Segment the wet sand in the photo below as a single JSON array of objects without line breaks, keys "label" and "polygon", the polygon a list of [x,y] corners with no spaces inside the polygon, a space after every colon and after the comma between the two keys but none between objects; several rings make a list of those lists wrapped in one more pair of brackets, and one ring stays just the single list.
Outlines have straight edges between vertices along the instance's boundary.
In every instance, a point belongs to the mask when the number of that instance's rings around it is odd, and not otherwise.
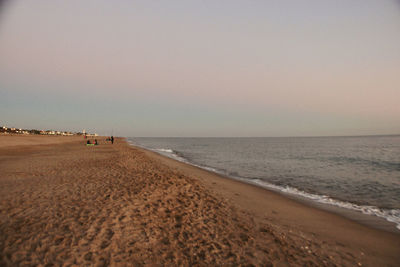
[{"label": "wet sand", "polygon": [[270,191],[237,182],[141,149],[130,147],[120,139],[113,145],[101,141],[99,146],[85,147],[83,137],[60,139],[56,142],[42,141],[52,137],[34,137],[28,142],[17,135],[6,141],[0,136],[0,266],[31,265],[93,265],[97,266],[190,265],[323,266],[398,266],[400,259],[400,235],[367,227],[328,212],[307,206]]}]

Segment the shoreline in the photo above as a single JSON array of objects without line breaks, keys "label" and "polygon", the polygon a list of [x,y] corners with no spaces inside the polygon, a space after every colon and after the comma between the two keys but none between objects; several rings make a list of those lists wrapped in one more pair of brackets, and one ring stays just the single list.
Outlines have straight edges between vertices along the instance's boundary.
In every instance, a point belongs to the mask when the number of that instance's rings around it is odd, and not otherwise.
[{"label": "shoreline", "polygon": [[[204,167],[190,162],[183,158],[182,160],[163,154],[161,150],[160,152],[132,143],[125,138],[125,142],[134,147],[172,160],[184,164],[186,164],[215,175],[221,178],[236,181],[243,184],[257,187],[265,190],[269,192],[277,193],[283,197],[288,198],[307,206],[312,207],[335,214],[342,217],[371,228],[390,232],[396,234],[400,234],[400,227],[394,222],[387,220],[387,218],[378,216],[374,214],[369,214],[353,209],[344,207],[334,204],[325,203],[314,200],[299,194],[297,194],[290,192],[286,192],[276,188],[243,179],[239,177],[235,177],[212,170],[213,168],[205,166]],[[340,201],[347,204],[354,205],[353,203]]]},{"label": "shoreline", "polygon": [[[163,155],[154,151],[127,143],[134,149],[143,151],[146,155],[151,157],[173,169],[178,172],[181,172],[190,177],[194,177],[202,182],[215,193],[223,196],[223,198],[233,203],[233,205],[250,212],[248,214],[259,218],[255,219],[262,221],[267,217],[276,223],[284,225],[289,228],[299,230],[303,233],[311,234],[325,240],[335,240],[335,243],[350,247],[362,248],[365,244],[372,245],[376,249],[386,245],[386,238],[393,241],[394,248],[400,256],[400,235],[394,223],[389,222],[381,218],[358,213],[361,217],[356,220],[351,217],[355,211],[350,210],[348,215],[335,211],[335,206],[320,205],[309,200],[300,199],[295,197],[248,183],[183,162],[174,159]],[[376,220],[386,225],[383,227],[375,226]],[[256,202],[261,199],[261,203]],[[272,204],[275,200],[277,204]],[[281,208],[283,212],[278,211]]]},{"label": "shoreline", "polygon": [[276,193],[214,174],[193,166],[176,161],[147,150],[135,148],[119,137],[113,145],[101,141],[99,146],[85,147],[83,138],[69,142],[65,139],[56,144],[26,145],[0,148],[0,265],[8,266],[23,265],[69,264],[82,265],[150,265],[154,264],[171,265],[230,265],[335,266],[396,266],[400,260],[400,235],[370,228],[328,212],[307,206]]}]

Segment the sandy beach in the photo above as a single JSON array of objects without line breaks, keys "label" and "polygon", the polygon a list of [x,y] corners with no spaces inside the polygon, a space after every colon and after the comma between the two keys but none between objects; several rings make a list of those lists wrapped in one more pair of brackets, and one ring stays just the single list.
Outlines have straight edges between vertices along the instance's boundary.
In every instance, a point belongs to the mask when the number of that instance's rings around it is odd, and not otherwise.
[{"label": "sandy beach", "polygon": [[207,266],[235,265],[254,266],[398,266],[400,262],[400,234],[371,228],[326,211],[308,206],[267,190],[235,181],[145,150],[129,146],[122,138],[113,145],[98,137],[100,145],[87,147],[82,137],[8,136],[0,136],[0,266],[32,265],[47,266],[55,265],[74,266],[156,266],[160,265]]}]

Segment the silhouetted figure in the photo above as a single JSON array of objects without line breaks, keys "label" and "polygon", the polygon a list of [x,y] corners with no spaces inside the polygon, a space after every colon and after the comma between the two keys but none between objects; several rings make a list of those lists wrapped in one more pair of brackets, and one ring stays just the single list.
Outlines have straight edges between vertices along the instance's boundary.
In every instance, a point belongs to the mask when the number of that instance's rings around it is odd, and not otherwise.
[{"label": "silhouetted figure", "polygon": [[98,142],[96,138],[94,141],[95,146],[96,145],[98,145]]},{"label": "silhouetted figure", "polygon": [[112,145],[114,142],[114,138],[115,137],[111,136],[111,141]]},{"label": "silhouetted figure", "polygon": [[87,140],[86,144],[91,144],[90,140]]}]

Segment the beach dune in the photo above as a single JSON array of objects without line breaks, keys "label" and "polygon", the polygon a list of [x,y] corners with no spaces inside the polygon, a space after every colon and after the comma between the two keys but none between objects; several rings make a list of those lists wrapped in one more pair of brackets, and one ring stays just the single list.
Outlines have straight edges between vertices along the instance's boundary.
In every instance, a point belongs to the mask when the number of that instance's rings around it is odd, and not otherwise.
[{"label": "beach dune", "polygon": [[397,266],[400,261],[400,235],[369,228],[336,215],[301,204],[273,192],[227,179],[211,173],[138,148],[131,147],[120,138],[114,145],[104,142],[97,146],[86,147],[82,137],[61,137],[56,140],[49,137],[0,136],[0,266],[31,265],[93,265],[98,266],[117,265],[186,265],[307,266]]}]

